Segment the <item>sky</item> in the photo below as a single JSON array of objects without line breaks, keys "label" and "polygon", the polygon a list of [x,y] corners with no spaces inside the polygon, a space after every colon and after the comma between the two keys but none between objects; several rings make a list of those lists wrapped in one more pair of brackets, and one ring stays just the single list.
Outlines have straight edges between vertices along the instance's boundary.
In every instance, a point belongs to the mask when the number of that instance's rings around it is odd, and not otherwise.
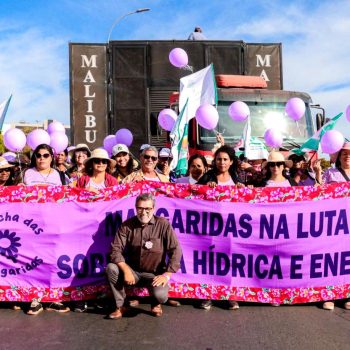
[{"label": "sky", "polygon": [[[0,6],[0,103],[13,95],[6,118],[5,123],[23,121],[32,122],[53,119],[68,124],[70,119],[69,88],[69,66],[68,43],[106,43],[112,23],[119,17],[138,8],[149,7],[151,11],[126,17],[112,31],[111,40],[148,40],[186,39],[196,25],[201,26],[208,39],[231,40],[242,40],[246,42],[282,43],[284,90],[308,92],[315,103],[325,107],[327,118],[345,111],[350,102],[350,75],[349,70],[350,34],[350,0],[316,1],[286,1],[277,0],[265,1],[215,0],[211,1],[169,0],[129,1],[107,0],[102,1],[84,0],[2,0]],[[349,124],[344,115],[338,127],[346,135],[350,135]]]}]

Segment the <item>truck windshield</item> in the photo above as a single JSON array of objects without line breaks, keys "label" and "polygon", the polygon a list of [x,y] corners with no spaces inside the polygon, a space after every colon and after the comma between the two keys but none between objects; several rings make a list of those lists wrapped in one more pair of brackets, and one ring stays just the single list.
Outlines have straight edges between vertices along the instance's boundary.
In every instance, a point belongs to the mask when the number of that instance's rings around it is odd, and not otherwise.
[{"label": "truck windshield", "polygon": [[[281,131],[284,137],[284,146],[291,148],[292,144],[302,144],[307,138],[311,137],[314,131],[314,127],[312,121],[310,109],[307,106],[305,116],[296,122],[289,117],[285,112],[285,103],[265,103],[247,102],[250,109],[251,132],[251,136],[263,138],[265,131],[270,128],[274,127]],[[231,102],[219,102],[218,110],[219,114],[219,122],[217,126],[216,131],[222,133],[227,143],[232,144],[236,143],[242,138],[244,129],[246,122],[235,122],[228,116],[228,108]],[[205,144],[216,143],[216,138],[215,131],[207,130],[199,126],[199,131],[200,143]]]}]

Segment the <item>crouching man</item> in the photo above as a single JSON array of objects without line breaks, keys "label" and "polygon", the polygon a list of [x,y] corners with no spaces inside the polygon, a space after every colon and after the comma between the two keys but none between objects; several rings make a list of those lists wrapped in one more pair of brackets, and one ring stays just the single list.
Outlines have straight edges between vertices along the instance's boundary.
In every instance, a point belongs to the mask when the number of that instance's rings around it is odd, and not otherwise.
[{"label": "crouching man", "polygon": [[167,301],[168,297],[168,282],[173,274],[179,269],[182,252],[177,237],[170,223],[164,218],[154,216],[155,204],[155,198],[150,194],[146,193],[138,196],[136,200],[136,209],[137,215],[124,222],[119,229],[112,244],[111,263],[109,263],[106,269],[107,275],[116,303],[116,310],[108,316],[112,319],[118,319],[122,317],[124,313],[128,311],[125,301],[126,296],[124,286],[147,287],[152,298],[151,307],[151,313],[157,317],[162,316],[162,310],[161,305]]}]

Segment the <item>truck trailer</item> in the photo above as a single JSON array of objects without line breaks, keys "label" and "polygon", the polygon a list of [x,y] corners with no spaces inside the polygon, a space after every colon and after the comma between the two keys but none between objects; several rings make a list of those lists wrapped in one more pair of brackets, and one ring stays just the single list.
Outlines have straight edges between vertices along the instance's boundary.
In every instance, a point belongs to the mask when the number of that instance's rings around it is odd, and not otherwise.
[{"label": "truck trailer", "polygon": [[[128,128],[133,134],[134,140],[130,150],[137,152],[141,144],[147,143],[160,147],[166,145],[168,138],[167,133],[158,126],[157,119],[160,110],[175,104],[170,100],[174,92],[179,91],[179,79],[191,73],[187,70],[180,69],[171,65],[168,56],[171,49],[179,47],[188,52],[189,64],[195,72],[213,63],[215,75],[255,76],[263,78],[267,88],[234,86],[218,86],[218,111],[220,116],[217,131],[222,132],[227,142],[232,145],[241,138],[244,124],[234,123],[229,119],[227,111],[229,105],[235,101],[243,101],[247,103],[251,112],[252,136],[263,137],[264,131],[271,126],[278,126],[286,137],[282,148],[289,149],[301,144],[315,132],[316,128],[320,127],[324,119],[319,114],[317,122],[311,114],[312,100],[307,93],[283,90],[282,47],[281,43],[246,43],[242,41],[197,41],[160,40],[156,41],[111,41],[106,44],[86,44],[70,43],[70,51],[71,120],[73,143],[86,143],[92,148],[102,146],[104,138],[122,128]],[[190,123],[189,134],[190,148],[204,152],[210,150],[215,142],[215,134],[198,126],[194,120]],[[305,118],[296,123],[285,115],[284,106],[290,97],[300,97],[305,102],[306,108]]]}]

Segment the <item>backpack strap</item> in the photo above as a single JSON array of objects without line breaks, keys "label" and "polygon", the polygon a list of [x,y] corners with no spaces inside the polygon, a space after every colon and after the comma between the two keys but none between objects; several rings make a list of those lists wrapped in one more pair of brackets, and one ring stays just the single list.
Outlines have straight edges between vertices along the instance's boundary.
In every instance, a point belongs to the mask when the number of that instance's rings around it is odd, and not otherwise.
[{"label": "backpack strap", "polygon": [[345,172],[341,167],[336,168],[338,169],[338,170],[342,175],[346,181],[350,181],[349,177],[348,176]]},{"label": "backpack strap", "polygon": [[64,171],[57,170],[59,174],[61,181],[61,182],[63,186],[66,185],[66,176]]}]

